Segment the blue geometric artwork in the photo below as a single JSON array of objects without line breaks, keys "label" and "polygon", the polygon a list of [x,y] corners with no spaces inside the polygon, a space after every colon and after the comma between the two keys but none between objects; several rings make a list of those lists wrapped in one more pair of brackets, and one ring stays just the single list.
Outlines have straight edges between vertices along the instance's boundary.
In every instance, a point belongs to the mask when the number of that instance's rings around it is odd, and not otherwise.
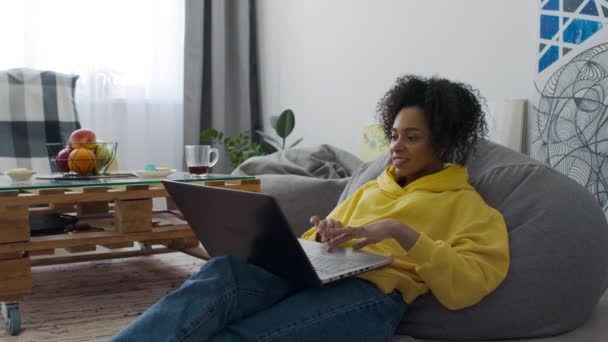
[{"label": "blue geometric artwork", "polygon": [[542,5],[542,9],[549,10],[558,11],[559,9],[559,0],[549,0],[543,7]]},{"label": "blue geometric artwork", "polygon": [[575,44],[577,45],[583,42],[597,31],[602,28],[602,23],[595,21],[579,19],[575,19],[568,25],[567,25],[563,33],[563,42]]},{"label": "blue geometric artwork", "polygon": [[547,49],[545,49],[545,52],[539,61],[539,68],[545,69],[548,66],[554,63],[559,57],[559,48],[556,46],[551,46]]},{"label": "blue geometric artwork", "polygon": [[[581,3],[585,0],[564,0],[563,9],[564,7],[564,12],[571,13],[576,12],[578,8],[580,8]],[[540,1],[543,2],[543,0]]]},{"label": "blue geometric artwork", "polygon": [[540,37],[543,39],[548,39],[548,40],[552,39],[559,30],[560,27],[559,22],[559,17],[557,16],[541,15],[541,20]]},{"label": "blue geometric artwork", "polygon": [[583,14],[598,16],[599,15],[598,12],[597,7],[594,0],[590,0],[581,11],[580,13]]},{"label": "blue geometric artwork", "polygon": [[540,0],[540,31],[539,44],[544,44],[544,49],[539,51],[538,60],[538,72],[541,72],[564,56],[564,51],[569,51],[581,44],[608,24],[608,0]]}]

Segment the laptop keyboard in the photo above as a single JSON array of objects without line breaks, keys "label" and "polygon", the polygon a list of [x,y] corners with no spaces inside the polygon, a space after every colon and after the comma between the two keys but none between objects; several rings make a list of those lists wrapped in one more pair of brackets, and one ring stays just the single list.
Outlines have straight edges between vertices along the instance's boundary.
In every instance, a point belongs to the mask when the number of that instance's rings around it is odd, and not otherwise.
[{"label": "laptop keyboard", "polygon": [[360,263],[356,262],[349,261],[344,258],[334,258],[326,256],[312,255],[308,255],[310,261],[314,267],[318,272],[328,273],[329,274],[338,272],[352,268],[357,267],[361,265]]}]

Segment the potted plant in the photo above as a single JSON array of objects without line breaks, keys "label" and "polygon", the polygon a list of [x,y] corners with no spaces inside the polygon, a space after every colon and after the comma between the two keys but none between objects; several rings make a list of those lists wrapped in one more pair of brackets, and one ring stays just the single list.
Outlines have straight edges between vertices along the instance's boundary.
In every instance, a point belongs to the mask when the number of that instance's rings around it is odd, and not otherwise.
[{"label": "potted plant", "polygon": [[[295,127],[295,115],[291,109],[287,109],[278,116],[271,116],[271,124],[277,134],[281,140],[279,140],[263,132],[258,130],[257,133],[261,135],[267,143],[273,147],[277,151],[286,149],[286,139],[292,132]],[[299,144],[304,138],[299,138],[287,148],[291,148]]]},{"label": "potted plant", "polygon": [[277,116],[270,116],[271,124],[278,138],[272,136],[262,131],[256,131],[264,140],[260,143],[252,141],[249,131],[245,131],[241,132],[235,136],[229,136],[213,128],[206,129],[202,131],[200,137],[201,143],[206,144],[221,145],[228,156],[233,167],[236,167],[249,158],[255,156],[264,155],[296,146],[304,139],[301,137],[287,147],[286,146],[286,139],[292,132],[295,127],[295,116],[293,110],[287,109]]}]

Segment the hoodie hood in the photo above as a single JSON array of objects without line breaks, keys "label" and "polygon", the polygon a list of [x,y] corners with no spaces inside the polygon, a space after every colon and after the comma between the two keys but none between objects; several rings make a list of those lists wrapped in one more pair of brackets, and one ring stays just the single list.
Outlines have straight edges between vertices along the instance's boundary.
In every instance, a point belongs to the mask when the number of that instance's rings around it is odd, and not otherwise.
[{"label": "hoodie hood", "polygon": [[398,184],[396,180],[395,170],[395,166],[390,164],[376,180],[381,190],[389,194],[396,196],[401,196],[411,192],[420,190],[424,191],[437,192],[465,190],[473,190],[472,186],[468,182],[468,173],[466,168],[462,166],[453,164],[449,164],[442,170],[419,178],[403,187]]}]

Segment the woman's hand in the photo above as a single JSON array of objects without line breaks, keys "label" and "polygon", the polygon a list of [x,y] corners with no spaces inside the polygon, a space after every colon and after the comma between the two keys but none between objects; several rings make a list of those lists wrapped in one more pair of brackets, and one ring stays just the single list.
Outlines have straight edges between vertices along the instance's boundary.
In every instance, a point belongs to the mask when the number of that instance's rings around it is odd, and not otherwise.
[{"label": "woman's hand", "polygon": [[353,245],[353,249],[359,249],[371,244],[373,244],[389,238],[394,238],[407,250],[413,247],[420,234],[410,227],[395,219],[384,219],[359,227],[335,228],[329,230],[328,251],[332,251],[337,247],[343,243],[353,239],[362,239]]},{"label": "woman's hand", "polygon": [[329,233],[331,229],[343,228],[342,222],[335,220],[329,218],[322,220],[317,216],[312,216],[310,219],[310,223],[316,227],[317,231],[316,241],[325,243],[329,241],[330,238]]}]

